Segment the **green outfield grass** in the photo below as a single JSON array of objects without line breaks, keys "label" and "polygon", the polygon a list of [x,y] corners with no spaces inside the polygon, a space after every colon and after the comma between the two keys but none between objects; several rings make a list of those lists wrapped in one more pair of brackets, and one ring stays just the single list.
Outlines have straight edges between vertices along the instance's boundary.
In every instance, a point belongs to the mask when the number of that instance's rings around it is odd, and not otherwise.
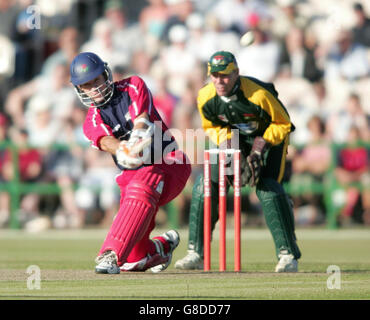
[{"label": "green outfield grass", "polygon": [[[233,250],[232,230],[228,230],[228,257],[227,266],[229,271],[222,273],[218,272],[217,247],[217,232],[212,247],[212,271],[206,273],[202,271],[179,271],[173,268],[174,261],[186,254],[187,230],[180,230],[181,242],[175,252],[173,262],[169,268],[161,274],[143,273],[122,273],[118,275],[95,275],[94,270],[94,259],[106,234],[106,230],[49,231],[34,234],[10,230],[0,230],[0,299],[147,299],[175,300],[190,299],[240,299],[245,300],[254,299],[292,299],[296,300],[317,299],[370,299],[370,229],[361,229],[330,231],[323,229],[298,229],[297,235],[303,256],[299,264],[299,274],[277,274],[273,273],[276,262],[272,240],[267,229],[244,229],[242,235],[242,273],[233,273]],[[41,288],[32,290],[27,288],[27,268],[31,265],[37,265],[41,271]],[[341,289],[327,289],[327,280],[329,276],[327,269],[331,264],[340,267]],[[161,234],[162,229],[152,235]]]}]

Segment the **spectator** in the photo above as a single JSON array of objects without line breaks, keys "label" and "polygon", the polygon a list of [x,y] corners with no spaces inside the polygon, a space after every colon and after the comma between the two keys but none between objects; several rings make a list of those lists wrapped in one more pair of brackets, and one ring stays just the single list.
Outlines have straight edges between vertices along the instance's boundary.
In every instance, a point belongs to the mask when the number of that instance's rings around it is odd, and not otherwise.
[{"label": "spectator", "polygon": [[[182,138],[186,137],[186,129],[196,129],[201,128],[201,120],[198,111],[197,107],[196,92],[189,82],[183,94],[178,101],[175,108],[173,118],[173,127],[181,131],[182,131]],[[197,163],[194,160],[193,163]]]},{"label": "spectator", "polygon": [[217,17],[221,24],[222,29],[226,31],[230,31],[234,33],[239,37],[249,28],[251,27],[247,19],[250,14],[254,12],[260,16],[264,18],[268,18],[268,10],[266,6],[263,1],[257,0],[250,1],[238,0],[219,0],[210,11],[213,14]]},{"label": "spectator", "polygon": [[140,30],[139,23],[135,22],[133,23],[129,23],[126,16],[126,10],[124,6],[122,1],[118,0],[110,0],[105,2],[104,9],[104,15],[103,19],[111,24],[112,29],[112,39],[114,47],[116,47],[121,50],[121,54],[127,53],[131,57],[136,50],[142,49],[143,45],[142,35]]},{"label": "spectator", "polygon": [[36,95],[31,98],[27,107],[26,113],[27,115],[27,121],[26,128],[29,134],[29,143],[34,147],[43,148],[48,147],[53,144],[57,140],[62,128],[62,122],[56,120],[53,116],[52,109],[52,105],[46,96],[39,94],[41,95]]},{"label": "spectator", "polygon": [[[12,142],[16,145],[18,153],[18,163],[19,181],[25,183],[33,183],[39,181],[41,177],[43,168],[42,161],[42,155],[37,149],[28,147],[28,136],[27,131],[14,128],[12,128],[10,133]],[[40,198],[39,194],[33,192],[21,195],[20,207],[20,211],[17,212],[20,223],[25,229],[32,231],[39,231],[50,226],[49,218],[41,218],[40,211]],[[15,175],[14,161],[12,152],[8,149],[5,155],[3,164],[1,168],[5,181],[9,182],[16,178]]]},{"label": "spectator", "polygon": [[61,141],[68,145],[75,146],[85,147],[89,146],[89,142],[85,138],[82,127],[83,127],[83,122],[87,113],[87,109],[80,105],[80,101],[76,100],[74,106],[70,114],[70,117],[66,120],[66,124],[67,122],[65,136]]},{"label": "spectator", "polygon": [[272,9],[272,16],[274,17],[272,22],[270,28],[274,36],[281,40],[288,34],[290,29],[297,28],[304,29],[308,24],[307,18],[304,17],[299,10],[299,0],[277,0],[276,5]]},{"label": "spectator", "polygon": [[[331,164],[331,151],[329,143],[325,136],[325,124],[318,115],[311,117],[307,125],[310,134],[310,138],[307,144],[293,156],[292,163],[293,174],[291,180],[292,185],[297,189],[299,185],[302,187],[306,187],[315,183],[321,184],[324,183],[324,176]],[[307,224],[309,225],[323,221],[322,219],[325,213],[324,199],[322,192],[318,193],[314,190],[306,192],[302,195],[293,197],[296,208],[295,213],[297,224]]]},{"label": "spectator", "polygon": [[114,29],[113,25],[106,19],[102,19],[97,20],[93,25],[92,30],[92,35],[88,41],[81,45],[81,51],[90,52],[97,52],[102,59],[113,67],[120,66],[124,67],[128,66],[131,58],[131,50],[121,51],[121,49],[113,39]]},{"label": "spectator", "polygon": [[151,73],[153,73],[151,71],[153,63],[153,58],[150,53],[142,49],[139,50],[134,52],[130,64],[130,72],[136,74],[142,78],[144,79],[144,80],[147,84],[148,88],[154,92],[156,91],[156,86],[157,88],[156,82]]},{"label": "spectator", "polygon": [[4,0],[0,0],[0,34],[12,40],[14,35],[14,25],[19,12],[19,8],[17,6],[15,1]]},{"label": "spectator", "polygon": [[52,108],[52,114],[55,119],[59,121],[64,121],[69,115],[74,105],[75,97],[73,88],[70,86],[68,74],[68,66],[64,64],[60,64],[56,65],[50,77],[43,77],[42,82],[38,85],[42,85],[39,89],[41,94],[47,97],[51,104]]},{"label": "spectator", "polygon": [[5,110],[10,116],[13,123],[20,128],[26,128],[26,106],[27,102],[32,96],[41,95],[45,97],[51,105],[53,115],[60,120],[63,120],[72,107],[75,99],[73,89],[70,85],[68,79],[68,70],[66,65],[57,65],[53,71],[52,78],[40,75],[28,82],[17,87],[10,92],[5,103]]},{"label": "spectator", "polygon": [[350,81],[358,80],[369,75],[370,67],[365,47],[359,44],[354,43],[351,33],[347,30],[346,30],[339,33],[335,44],[331,48],[328,54],[324,72],[325,72],[325,77],[327,81],[333,81],[343,79]]},{"label": "spectator", "polygon": [[82,228],[85,224],[85,218],[84,213],[79,210],[75,200],[74,184],[79,178],[82,173],[82,167],[81,158],[76,158],[73,150],[67,151],[54,150],[53,152],[49,152],[46,157],[44,157],[47,173],[46,171],[48,181],[56,183],[60,189],[60,194],[56,202],[57,209],[53,217],[53,226],[56,228]]},{"label": "spectator", "polygon": [[236,32],[239,36],[243,33],[245,26],[245,18],[248,12],[244,0],[221,0],[216,3],[211,12],[215,14],[215,15],[219,20],[223,29],[226,30]]},{"label": "spectator", "polygon": [[164,45],[170,45],[171,42],[169,33],[173,26],[180,25],[185,26],[187,19],[194,10],[193,4],[191,0],[165,0],[165,2],[168,6],[169,16],[165,25],[164,28],[161,39]]},{"label": "spectator", "polygon": [[176,106],[177,100],[168,90],[166,85],[167,81],[166,76],[161,73],[157,74],[155,79],[157,84],[156,89],[153,94],[153,102],[157,109],[159,114],[160,114],[161,118],[168,128],[172,127],[173,114]]},{"label": "spectator", "polygon": [[260,27],[257,23],[253,29],[254,40],[253,44],[243,48],[239,51],[239,54],[236,60],[240,61],[239,65],[240,73],[245,75],[254,77],[266,82],[270,82],[274,80],[277,74],[279,65],[280,48],[278,43],[270,38],[267,32]]},{"label": "spectator", "polygon": [[4,102],[8,93],[11,89],[13,85],[12,77],[13,77],[15,69],[15,65],[16,51],[15,47],[11,41],[6,37],[0,34],[0,48],[1,46],[0,57],[1,62],[0,69],[0,112],[4,112],[3,108]]},{"label": "spectator", "polygon": [[291,28],[284,39],[282,48],[283,48],[280,58],[280,68],[286,69],[290,76],[304,78],[311,82],[316,82],[320,80],[323,74],[323,73],[318,67],[315,60],[314,51],[305,45],[305,37],[304,30],[297,28]]},{"label": "spectator", "polygon": [[204,14],[210,10],[214,6],[215,2],[214,0],[203,0],[201,1],[193,1],[194,7],[194,11],[198,12],[202,14]]},{"label": "spectator", "polygon": [[50,76],[57,65],[69,65],[74,56],[78,53],[80,43],[78,31],[75,27],[66,27],[60,32],[58,40],[58,47],[57,51],[52,54],[47,58],[43,64],[41,72],[42,76]]},{"label": "spectator", "polygon": [[173,115],[173,123],[171,132],[175,137],[179,144],[186,151],[192,165],[192,173],[190,179],[192,182],[202,168],[202,160],[204,147],[204,142],[206,137],[201,127],[201,120],[197,106],[196,92],[193,85],[189,82],[181,97],[177,102]]},{"label": "spectator", "polygon": [[198,13],[193,13],[186,19],[186,25],[188,29],[189,33],[189,38],[187,42],[187,48],[199,61],[206,62],[208,58],[213,51],[213,46],[210,47],[208,42],[206,41],[205,22],[203,16]]},{"label": "spectator", "polygon": [[365,223],[370,225],[370,186],[369,163],[369,159],[370,155],[369,148],[361,144],[362,139],[360,133],[361,129],[353,125],[350,130],[346,141],[347,145],[339,149],[337,154],[338,158],[338,163],[335,169],[335,176],[338,182],[346,192],[346,198],[345,205],[341,212],[341,222],[344,224],[355,222]]},{"label": "spectator", "polygon": [[44,29],[41,33],[41,16],[36,16],[35,11],[28,9],[36,1],[30,0],[17,0],[17,6],[18,12],[14,26],[13,33],[13,39],[16,44],[17,56],[15,73],[14,75],[15,85],[18,85],[33,78],[40,70],[43,59],[44,52],[43,51],[43,41],[45,41]]},{"label": "spectator", "polygon": [[3,112],[3,104],[6,99],[8,93],[14,86],[14,74],[17,62],[22,63],[22,57],[18,54],[23,52],[17,47],[14,38],[14,25],[19,11],[14,1],[0,0],[0,43],[1,47],[0,56],[2,63],[0,73],[0,112]]},{"label": "spectator", "polygon": [[139,22],[142,34],[144,35],[146,45],[145,47],[155,56],[158,52],[161,38],[164,31],[165,26],[169,17],[169,10],[167,5],[164,0],[146,0],[149,4],[142,9],[139,18]]},{"label": "spectator", "polygon": [[197,51],[195,56],[206,64],[208,58],[213,52],[225,49],[226,48],[231,51],[237,52],[240,50],[239,37],[235,32],[224,29],[218,17],[211,13],[207,13],[204,18],[203,22],[204,26],[199,30],[201,21],[193,14],[189,16],[186,23],[190,31],[190,36],[188,46],[193,53]]},{"label": "spectator", "polygon": [[173,119],[171,129],[171,133],[175,138],[180,147],[180,149],[185,150],[192,166],[192,171],[185,190],[176,198],[175,202],[179,215],[178,220],[181,225],[187,225],[189,218],[187,207],[191,200],[191,189],[196,177],[203,169],[202,163],[204,146],[204,142],[206,139],[205,133],[201,127],[201,121],[197,106],[196,95],[197,92],[192,85],[188,83],[182,95],[176,104],[176,106],[173,112]]},{"label": "spectator", "polygon": [[292,133],[290,138],[292,143],[296,145],[302,146],[309,142],[310,136],[307,124],[312,116],[316,114],[321,114],[322,107],[320,109],[319,99],[316,95],[316,93],[311,84],[305,79],[298,77],[285,77],[280,73],[279,77],[275,82],[276,86],[279,90],[279,100],[284,101],[292,120],[296,128]]},{"label": "spectator", "polygon": [[84,216],[86,222],[90,222],[96,224],[100,222],[102,226],[107,227],[111,225],[119,204],[119,190],[116,188],[115,179],[119,172],[108,154],[104,153],[99,153],[91,148],[88,148],[84,155],[85,170],[78,180],[78,188],[75,194],[75,200],[78,207],[81,211],[81,215]]},{"label": "spectator", "polygon": [[186,25],[189,32],[189,36],[187,42],[187,48],[197,59],[197,60],[206,64],[210,55],[214,52],[226,48],[236,52],[240,49],[239,38],[236,32],[223,29],[219,19],[211,14],[204,17],[198,13],[193,13],[186,19]]},{"label": "spectator", "polygon": [[307,124],[311,117],[318,114],[322,120],[326,123],[328,116],[341,108],[341,106],[334,105],[328,96],[327,92],[326,83],[322,80],[312,83],[303,78],[297,77],[289,78],[283,77],[281,73],[275,83],[277,88],[279,89],[279,96],[281,101],[284,101],[291,115],[292,120],[296,127],[296,130],[291,135],[291,140],[293,144],[302,146],[309,142],[309,132]]},{"label": "spectator", "polygon": [[112,71],[112,77],[114,81],[117,81],[117,79],[120,79],[125,76],[128,76],[131,72],[130,68],[126,68],[121,66],[116,66]]},{"label": "spectator", "polygon": [[[19,177],[21,181],[28,182],[33,182],[37,181],[40,177],[42,172],[42,160],[40,152],[36,149],[28,147],[28,134],[26,130],[19,130],[15,128],[11,128],[11,138],[13,143],[17,146],[19,159],[18,161],[19,169]],[[14,170],[12,167],[12,154],[8,151],[5,157],[4,171],[6,169],[9,180],[13,178],[14,174]]]},{"label": "spectator", "polygon": [[61,190],[56,202],[57,209],[53,217],[53,226],[56,228],[82,228],[85,224],[85,216],[84,212],[80,210],[76,203],[74,185],[83,173],[83,157],[82,149],[75,145],[68,144],[66,149],[50,149],[44,156],[46,171],[45,179],[50,182],[55,182]]},{"label": "spectator", "polygon": [[[8,120],[4,114],[0,113],[0,145],[4,145],[0,149],[0,168],[3,168],[5,162],[5,158],[7,153],[6,145],[9,141],[8,132]],[[10,200],[9,193],[5,191],[0,191],[0,228],[5,226],[8,222],[10,215]],[[2,172],[0,172],[0,183],[6,183],[6,180]]]},{"label": "spectator", "polygon": [[360,129],[360,133],[362,140],[366,141],[370,141],[369,123],[370,125],[370,115],[366,113],[363,107],[359,96],[355,93],[351,93],[347,99],[345,103],[344,109],[337,112],[332,113],[329,117],[327,121],[327,127],[330,138],[333,142],[340,143],[344,143],[347,139],[351,127],[355,126]]},{"label": "spectator", "polygon": [[352,30],[353,38],[353,43],[357,43],[369,48],[370,46],[370,18],[367,16],[362,4],[358,3],[353,4],[353,9],[356,17],[356,21],[355,25]]},{"label": "spectator", "polygon": [[66,143],[61,132],[67,131],[66,123],[55,117],[53,117],[52,106],[45,95],[33,96],[28,106],[29,110],[27,110],[28,117],[29,143],[43,150],[42,154],[45,167],[44,180],[50,182],[56,182],[61,189],[60,198],[56,201],[62,204],[53,218],[53,225],[58,228],[67,227],[81,227],[84,222],[83,218],[75,203],[74,198],[73,184],[81,173],[82,165],[80,155],[70,146],[69,150],[57,149],[49,149],[56,143]]},{"label": "spectator", "polygon": [[58,138],[58,142],[67,147],[67,150],[50,150],[45,159],[48,170],[48,174],[47,178],[52,181],[56,181],[62,191],[60,198],[57,202],[59,206],[53,219],[53,223],[56,228],[79,228],[88,223],[97,221],[91,221],[91,217],[85,209],[79,206],[78,199],[74,190],[74,184],[79,182],[86,173],[85,160],[87,156],[85,149],[89,144],[83,133],[82,126],[87,112],[86,108],[82,107],[77,100],[69,117],[64,121],[63,128]]},{"label": "spectator", "polygon": [[196,59],[186,48],[186,43],[188,36],[188,31],[186,27],[182,25],[175,25],[170,30],[169,35],[170,45],[162,50],[160,60],[161,64],[164,68],[164,72],[168,75],[167,85],[169,92],[177,97],[181,96],[189,77],[196,65]]}]

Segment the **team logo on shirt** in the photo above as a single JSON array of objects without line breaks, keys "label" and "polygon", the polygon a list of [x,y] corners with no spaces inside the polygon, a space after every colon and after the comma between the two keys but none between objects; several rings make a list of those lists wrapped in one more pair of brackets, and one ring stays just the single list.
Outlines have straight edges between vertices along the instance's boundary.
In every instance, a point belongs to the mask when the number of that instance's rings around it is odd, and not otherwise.
[{"label": "team logo on shirt", "polygon": [[120,126],[122,125],[118,124],[113,128],[112,132],[116,132],[122,127]]},{"label": "team logo on shirt", "polygon": [[131,119],[131,117],[130,112],[127,112],[125,115],[125,117],[126,121],[132,120]]},{"label": "team logo on shirt", "polygon": [[258,129],[258,122],[256,121],[250,121],[246,123],[234,124],[235,128],[236,127],[240,130],[246,133],[246,134],[250,134],[254,132]]},{"label": "team logo on shirt", "polygon": [[218,114],[218,118],[222,121],[225,122],[229,122],[227,118],[224,114],[220,114],[219,116]]},{"label": "team logo on shirt", "polygon": [[255,114],[251,113],[244,113],[243,116],[245,119],[255,118]]}]

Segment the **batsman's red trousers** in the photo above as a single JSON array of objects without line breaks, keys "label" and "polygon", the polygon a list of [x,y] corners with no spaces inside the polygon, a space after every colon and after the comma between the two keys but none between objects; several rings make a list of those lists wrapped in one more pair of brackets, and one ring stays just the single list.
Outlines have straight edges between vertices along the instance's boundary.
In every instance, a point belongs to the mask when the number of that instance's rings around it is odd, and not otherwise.
[{"label": "batsman's red trousers", "polygon": [[[179,195],[184,188],[191,173],[191,166],[189,160],[182,151],[177,150],[169,153],[165,156],[162,163],[143,167],[137,170],[127,170],[122,172],[116,179],[117,184],[119,185],[121,194],[120,207],[115,220],[120,219],[119,221],[129,221],[130,225],[126,227],[121,225],[118,221],[114,221],[106,239],[99,253],[100,255],[107,250],[114,250],[118,255],[119,266],[126,262],[135,262],[143,258],[148,254],[155,254],[155,246],[149,237],[155,226],[155,218],[159,207],[168,203]],[[143,193],[153,193],[148,196],[155,200],[152,208],[146,209],[148,211],[152,211],[152,214],[146,214],[142,215],[137,205],[131,209],[130,205],[127,205],[127,196],[133,188],[137,188],[137,183],[143,183]],[[117,240],[129,238],[127,237],[134,237],[128,240],[131,244],[126,248],[119,248],[120,244]],[[130,236],[133,228],[139,229],[138,235]],[[136,219],[136,215],[144,217],[146,221]],[[137,198],[139,203],[141,198],[140,191]]]}]

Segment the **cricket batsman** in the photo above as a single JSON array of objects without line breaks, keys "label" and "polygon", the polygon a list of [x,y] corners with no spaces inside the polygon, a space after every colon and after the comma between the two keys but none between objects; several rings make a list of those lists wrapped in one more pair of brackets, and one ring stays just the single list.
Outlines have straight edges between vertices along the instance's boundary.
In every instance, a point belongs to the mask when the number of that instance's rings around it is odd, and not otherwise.
[{"label": "cricket batsman", "polygon": [[[278,94],[272,83],[265,83],[254,78],[239,75],[239,71],[236,59],[232,53],[225,51],[220,51],[213,54],[208,61],[208,70],[211,81],[199,91],[197,101],[203,128],[208,135],[212,144],[216,147],[221,148],[229,147],[235,133],[238,133],[238,147],[241,151],[241,185],[255,187],[257,196],[261,204],[267,225],[273,237],[278,261],[274,272],[298,272],[298,260],[301,254],[296,241],[293,211],[288,197],[281,184],[284,173],[287,150],[289,142],[289,135],[294,129],[287,111],[278,98]],[[193,188],[189,222],[189,234],[188,253],[184,258],[176,262],[175,268],[182,269],[203,269],[203,218],[204,206],[203,173],[197,178]],[[218,219],[218,163],[216,169],[213,165],[211,174],[212,198],[211,225],[212,231]]]},{"label": "cricket batsman", "polygon": [[110,153],[121,172],[116,178],[120,191],[120,206],[96,259],[95,273],[117,274],[121,271],[144,271],[150,268],[153,273],[165,270],[171,262],[173,252],[180,242],[178,231],[172,230],[150,240],[150,234],[155,226],[155,217],[159,207],[173,200],[183,189],[191,172],[191,167],[185,154],[177,148],[176,142],[172,136],[168,136],[166,125],[161,119],[154,105],[151,93],[142,79],[136,75],[113,83],[111,69],[95,53],[84,52],[77,55],[72,62],[70,68],[71,81],[81,102],[89,108],[83,127],[84,134],[91,141],[91,147]]}]

